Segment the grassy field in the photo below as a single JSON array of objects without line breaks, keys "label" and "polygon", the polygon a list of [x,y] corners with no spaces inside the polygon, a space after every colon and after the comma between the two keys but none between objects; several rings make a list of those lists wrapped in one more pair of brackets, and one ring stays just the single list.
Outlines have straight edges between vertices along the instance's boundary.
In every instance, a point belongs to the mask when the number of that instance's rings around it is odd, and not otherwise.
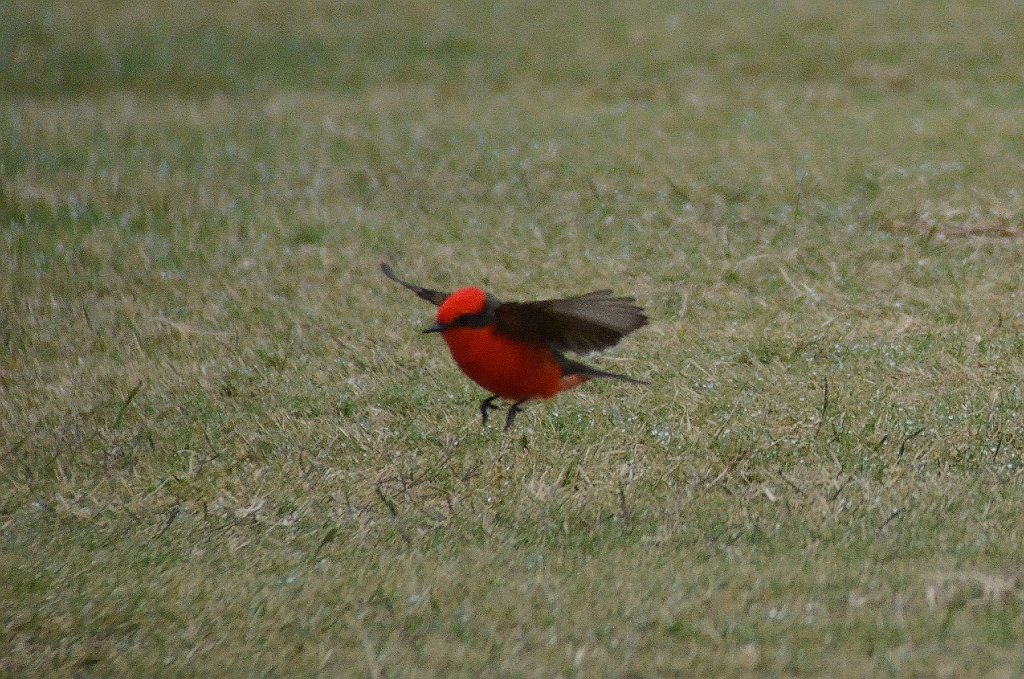
[{"label": "grassy field", "polygon": [[[1019,677],[1024,671],[1024,296],[1021,291],[1024,202],[1024,10],[1019,3],[606,2],[140,3],[9,1],[0,15],[0,676],[737,677]],[[457,371],[439,337],[421,335],[433,309],[379,275],[383,259],[408,279],[443,290],[474,283],[512,301],[608,288],[638,297],[652,323],[593,364],[652,381],[651,387],[597,382],[524,410],[511,433],[479,425],[480,391]]]}]

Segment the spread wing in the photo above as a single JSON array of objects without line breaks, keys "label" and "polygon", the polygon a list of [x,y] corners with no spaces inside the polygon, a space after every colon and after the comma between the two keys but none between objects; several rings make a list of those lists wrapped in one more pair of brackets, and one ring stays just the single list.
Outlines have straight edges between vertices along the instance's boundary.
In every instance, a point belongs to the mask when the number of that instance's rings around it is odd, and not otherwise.
[{"label": "spread wing", "polygon": [[604,349],[617,344],[624,336],[646,324],[648,319],[632,297],[613,297],[611,290],[600,290],[570,298],[521,303],[502,303],[495,308],[497,331],[507,337],[535,344],[545,344],[558,351],[569,351],[581,354]]},{"label": "spread wing", "polygon": [[385,276],[415,293],[419,297],[439,307],[450,294],[429,289],[409,283],[399,278],[387,263],[381,262],[380,267]]}]

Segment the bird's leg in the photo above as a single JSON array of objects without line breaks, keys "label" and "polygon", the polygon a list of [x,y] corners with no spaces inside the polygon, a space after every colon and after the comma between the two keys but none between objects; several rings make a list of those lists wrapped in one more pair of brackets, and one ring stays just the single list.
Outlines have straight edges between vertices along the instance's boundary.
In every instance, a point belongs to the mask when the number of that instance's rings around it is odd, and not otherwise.
[{"label": "bird's leg", "polygon": [[482,417],[482,424],[486,425],[488,418],[489,410],[498,410],[500,407],[493,402],[499,398],[501,398],[497,395],[493,395],[481,401],[480,410]]},{"label": "bird's leg", "polygon": [[510,408],[507,415],[504,430],[508,431],[511,427],[516,416],[521,409],[521,406],[529,399],[521,399],[523,400],[516,401]]}]

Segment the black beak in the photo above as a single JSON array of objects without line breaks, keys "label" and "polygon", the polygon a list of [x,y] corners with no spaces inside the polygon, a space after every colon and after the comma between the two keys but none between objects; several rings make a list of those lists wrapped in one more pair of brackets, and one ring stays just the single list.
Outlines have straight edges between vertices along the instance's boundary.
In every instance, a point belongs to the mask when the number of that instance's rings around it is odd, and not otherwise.
[{"label": "black beak", "polygon": [[426,334],[427,333],[434,333],[441,332],[447,329],[447,327],[439,323],[423,330],[422,333]]}]

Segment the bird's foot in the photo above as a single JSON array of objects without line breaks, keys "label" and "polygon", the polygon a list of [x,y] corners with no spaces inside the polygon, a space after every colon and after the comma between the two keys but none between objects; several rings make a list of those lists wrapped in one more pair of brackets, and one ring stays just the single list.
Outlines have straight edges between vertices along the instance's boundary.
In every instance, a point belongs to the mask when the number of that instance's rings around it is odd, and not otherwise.
[{"label": "bird's foot", "polygon": [[486,425],[490,409],[491,410],[497,410],[501,408],[495,402],[500,396],[494,395],[483,400],[480,405],[480,410],[482,417],[482,425]]},{"label": "bird's foot", "polygon": [[508,431],[511,427],[516,416],[521,409],[521,406],[529,399],[525,399],[515,402],[509,409],[506,419],[504,430]]}]

